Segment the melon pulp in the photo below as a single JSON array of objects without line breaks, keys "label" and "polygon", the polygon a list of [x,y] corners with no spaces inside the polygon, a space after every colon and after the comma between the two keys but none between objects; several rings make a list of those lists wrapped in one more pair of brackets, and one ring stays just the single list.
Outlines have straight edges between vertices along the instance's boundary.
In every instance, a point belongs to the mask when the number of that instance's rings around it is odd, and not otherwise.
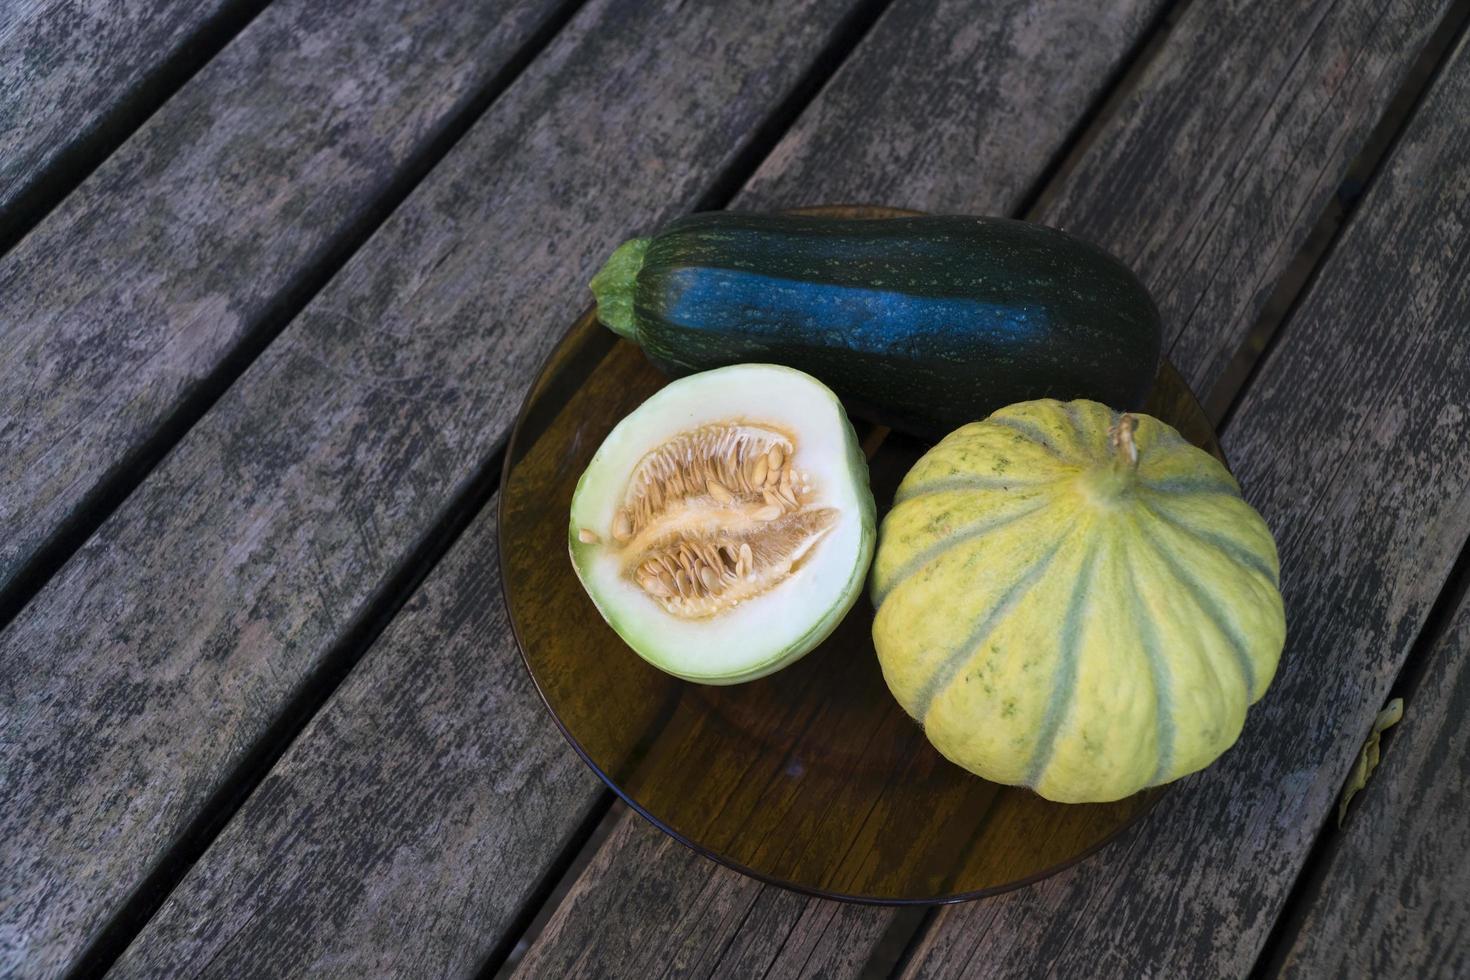
[{"label": "melon pulp", "polygon": [[645,660],[675,676],[704,683],[729,684],[762,677],[800,658],[829,635],[862,592],[875,541],[875,510],[864,457],[840,402],[826,386],[800,371],[773,365],[742,363],[671,382],[618,424],[604,441],[576,486],[570,514],[569,547],[576,574],[606,622]]}]

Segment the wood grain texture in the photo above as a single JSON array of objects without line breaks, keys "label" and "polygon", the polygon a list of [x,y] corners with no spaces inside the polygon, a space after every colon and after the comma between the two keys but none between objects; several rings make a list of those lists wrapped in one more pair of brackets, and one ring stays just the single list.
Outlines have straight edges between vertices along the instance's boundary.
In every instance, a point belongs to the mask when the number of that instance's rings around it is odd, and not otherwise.
[{"label": "wood grain texture", "polygon": [[1250,970],[1319,829],[1328,820],[1345,775],[1470,527],[1470,457],[1464,452],[1464,420],[1470,416],[1470,257],[1461,246],[1470,227],[1470,162],[1461,151],[1470,134],[1462,109],[1470,95],[1470,57],[1463,42],[1244,398],[1222,441],[1248,495],[1278,535],[1289,632],[1276,683],[1251,713],[1241,740],[1219,763],[1180,785],[1127,841],[1027,892],[966,908],[945,909],[912,962],[907,976],[929,978],[1040,973],[1098,976],[1240,976]]},{"label": "wood grain texture", "polygon": [[1323,875],[1313,893],[1279,975],[1295,979],[1330,976],[1449,978],[1470,976],[1470,732],[1464,721],[1470,714],[1470,602],[1464,602],[1442,639],[1428,652],[1427,671],[1407,700],[1405,718],[1392,732],[1379,768],[1354,800],[1343,828],[1333,833]]},{"label": "wood grain texture", "polygon": [[[1035,216],[1098,241],[1137,265],[1162,303],[1169,328],[1197,386],[1216,369],[1210,344],[1229,352],[1245,334],[1282,266],[1303,239],[1445,6],[1441,3],[1269,5],[1192,4],[1116,115],[1106,120],[1089,150],[1073,163]],[[1006,42],[987,57],[964,25],[906,7],[892,10],[758,172],[736,206],[778,207],[824,200],[871,200],[933,210],[1006,212],[1017,205],[1054,150],[1027,123],[1055,127],[1054,148],[1087,98],[1074,92],[1071,117],[1041,96],[1040,110],[1028,114],[1026,98],[1038,98],[1024,78],[1051,75],[1045,52],[1063,52],[1075,65],[1077,38],[1102,34],[1111,50],[1123,51],[1149,13],[1139,8],[1113,28],[1080,7],[1073,16],[1016,5],[995,30]],[[659,892],[635,886],[644,872],[630,860],[614,861],[593,886],[618,896],[616,919],[582,916],[574,906],[557,911],[537,945],[576,949],[609,922],[651,944],[680,929],[686,913]],[[860,908],[836,907],[823,928],[845,938],[802,962],[800,970],[853,976],[884,932],[885,921]],[[743,928],[734,933],[704,929],[704,943],[729,950],[768,941],[759,931]],[[1052,886],[1047,882],[1014,896],[978,902],[1027,908]],[[968,98],[968,93],[993,87],[970,76],[997,71],[1008,83],[993,88],[1000,102]],[[689,873],[738,890],[745,885],[697,863]],[[961,945],[971,942],[971,920],[963,917],[952,929]],[[929,117],[913,106],[943,104],[949,115]],[[887,53],[885,28],[894,31],[899,58]],[[1006,51],[1031,54],[1012,70]],[[802,905],[804,922],[826,903]],[[1067,33],[1049,37],[1037,32],[1059,24]],[[1026,936],[1023,913],[1010,926]],[[1017,959],[1009,968],[1022,976],[1029,970]],[[918,38],[932,30],[927,52]],[[549,963],[565,953],[543,951]]]},{"label": "wood grain texture", "polygon": [[1273,286],[1302,245],[1449,4],[1446,0],[1321,0],[1282,4],[1231,0],[1191,4],[1109,124],[1041,201],[1036,218],[1104,245],[1137,271],[1155,296],[1166,324],[1166,353],[1201,396],[1207,394],[1265,306]]},{"label": "wood grain texture", "polygon": [[[687,209],[732,159],[834,31],[849,2],[814,0],[758,11],[726,5],[663,5],[604,0],[589,5],[34,600],[0,637],[0,711],[6,806],[0,815],[0,904],[7,941],[0,968],[23,963],[34,974],[65,966],[174,840],[420,541],[445,518],[446,504],[493,458],[534,367],[585,301],[583,285],[612,246],[630,233]],[[413,942],[405,911],[384,899],[356,939],[366,946]],[[247,881],[206,913],[237,921],[252,914]],[[302,892],[302,904],[334,901],[324,892]],[[505,818],[536,822],[546,815],[519,811]],[[373,743],[359,748],[373,757],[390,749]]]},{"label": "wood grain texture", "polygon": [[1069,134],[1165,4],[1162,0],[1130,0],[1108,4],[1014,0],[987,4],[981,17],[969,0],[925,0],[894,4],[750,180],[734,206],[747,210],[865,202],[937,213],[1012,214],[1053,159],[1064,150]]},{"label": "wood grain texture", "polygon": [[360,238],[381,215],[381,202],[428,144],[470,104],[558,6],[557,0],[515,0],[511,3],[396,0],[284,0],[271,6],[0,263],[0,527],[1,589],[111,475],[125,464],[244,338],[304,299],[303,290],[344,241]]},{"label": "wood grain texture", "polygon": [[[514,971],[517,977],[599,978],[616,977],[762,977],[776,972],[812,976],[801,968],[823,939],[839,948],[826,950],[829,963],[853,970],[865,962],[870,930],[880,933],[890,913],[886,909],[807,900],[796,893],[769,886],[709,861],[648,824],[640,815],[627,811],[561,903],[540,939],[532,945]],[[827,935],[838,908],[847,908],[834,935]],[[637,914],[658,916],[641,929],[633,922]],[[858,939],[844,950],[840,938]]]},{"label": "wood grain texture", "polygon": [[495,507],[487,507],[249,800],[151,924],[144,941],[132,946],[108,975],[120,977],[308,975],[442,977],[469,975],[500,944],[549,863],[604,789],[543,713],[529,710],[538,696],[518,658],[504,654],[514,643],[501,601],[496,557]]},{"label": "wood grain texture", "polygon": [[9,209],[72,145],[95,131],[137,96],[145,80],[179,48],[224,11],[243,5],[237,0],[102,0],[11,0],[0,8],[0,228]]}]

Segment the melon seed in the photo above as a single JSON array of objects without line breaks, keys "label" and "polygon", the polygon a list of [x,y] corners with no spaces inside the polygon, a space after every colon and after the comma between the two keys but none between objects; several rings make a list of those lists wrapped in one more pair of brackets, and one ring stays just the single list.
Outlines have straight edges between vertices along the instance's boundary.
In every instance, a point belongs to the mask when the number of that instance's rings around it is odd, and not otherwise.
[{"label": "melon seed", "polygon": [[626,577],[676,617],[697,618],[716,615],[778,585],[790,576],[836,521],[837,511],[813,503],[803,504],[795,489],[793,463],[798,450],[790,436],[774,427],[748,422],[709,424],[677,435],[641,458],[629,477],[621,505],[614,514],[610,533],[620,552]]},{"label": "melon seed", "polygon": [[639,575],[638,584],[646,591],[655,596],[665,598],[672,596],[674,591],[656,575],[651,576]]},{"label": "melon seed", "polygon": [[789,480],[783,480],[777,492],[778,498],[791,508],[796,508],[798,505],[797,500]]}]

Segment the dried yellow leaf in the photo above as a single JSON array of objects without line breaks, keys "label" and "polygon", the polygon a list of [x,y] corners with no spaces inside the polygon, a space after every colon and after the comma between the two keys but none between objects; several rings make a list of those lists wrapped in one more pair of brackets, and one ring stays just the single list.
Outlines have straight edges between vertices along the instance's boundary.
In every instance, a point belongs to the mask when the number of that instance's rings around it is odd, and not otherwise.
[{"label": "dried yellow leaf", "polygon": [[1393,698],[1377,715],[1369,735],[1362,748],[1340,797],[1337,819],[1338,827],[1343,824],[1349,803],[1353,796],[1364,787],[1380,760],[1380,737],[1382,733],[1400,721],[1404,712],[1403,698]]}]

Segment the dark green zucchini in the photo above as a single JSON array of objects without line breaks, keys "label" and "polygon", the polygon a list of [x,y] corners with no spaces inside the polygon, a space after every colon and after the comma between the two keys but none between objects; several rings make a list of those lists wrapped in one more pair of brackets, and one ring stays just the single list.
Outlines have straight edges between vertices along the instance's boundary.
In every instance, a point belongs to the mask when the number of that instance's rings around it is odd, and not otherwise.
[{"label": "dark green zucchini", "polygon": [[865,220],[718,211],[679,219],[654,235],[622,244],[591,283],[603,324],[640,345],[659,367],[676,376],[737,362],[772,362],[799,368],[821,379],[842,396],[854,413],[931,440],[1008,404],[1035,398],[1089,398],[1119,409],[1139,409],[1156,372],[1162,338],[1159,315],[1144,286],[1121,262],[1091,244],[1044,226],[1006,219],[942,216]]}]

